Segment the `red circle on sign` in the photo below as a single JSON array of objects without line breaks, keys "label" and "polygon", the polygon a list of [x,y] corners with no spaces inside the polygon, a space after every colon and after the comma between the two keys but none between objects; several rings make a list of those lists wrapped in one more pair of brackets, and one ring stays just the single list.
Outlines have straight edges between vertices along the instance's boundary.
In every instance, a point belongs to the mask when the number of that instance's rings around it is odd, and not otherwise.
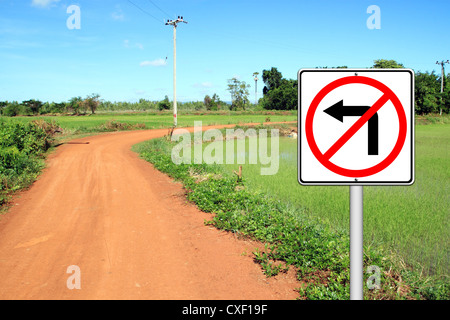
[{"label": "red circle on sign", "polygon": [[[327,168],[337,174],[344,176],[356,178],[369,176],[377,173],[383,170],[391,164],[397,157],[401,151],[406,140],[407,128],[407,122],[405,113],[402,105],[399,99],[391,89],[382,83],[374,79],[361,76],[348,76],[350,77],[341,78],[332,82],[323,88],[314,98],[309,108],[305,121],[305,132],[308,143],[312,152],[319,162]],[[392,151],[386,158],[376,165],[365,169],[349,169],[338,166],[332,163],[319,149],[314,138],[313,129],[313,121],[315,113],[322,99],[333,90],[337,88],[349,84],[363,84],[371,86],[381,91],[388,98],[386,102],[390,100],[393,104],[397,113],[399,120],[399,133],[397,141]],[[364,120],[363,115],[355,124],[360,120]],[[366,121],[361,121],[361,127]],[[369,113],[373,106],[365,113]],[[378,109],[382,107],[386,103],[383,103]],[[352,129],[351,127],[348,131]]]}]

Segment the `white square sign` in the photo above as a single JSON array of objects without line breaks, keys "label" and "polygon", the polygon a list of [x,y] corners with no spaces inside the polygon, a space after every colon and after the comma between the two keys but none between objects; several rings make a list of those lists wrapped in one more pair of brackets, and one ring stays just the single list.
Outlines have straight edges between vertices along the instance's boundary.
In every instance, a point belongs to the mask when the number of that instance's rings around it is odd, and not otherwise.
[{"label": "white square sign", "polygon": [[414,183],[414,72],[410,69],[301,69],[298,73],[299,104],[298,109],[298,129],[299,135],[298,144],[298,182],[303,185],[410,185]]}]

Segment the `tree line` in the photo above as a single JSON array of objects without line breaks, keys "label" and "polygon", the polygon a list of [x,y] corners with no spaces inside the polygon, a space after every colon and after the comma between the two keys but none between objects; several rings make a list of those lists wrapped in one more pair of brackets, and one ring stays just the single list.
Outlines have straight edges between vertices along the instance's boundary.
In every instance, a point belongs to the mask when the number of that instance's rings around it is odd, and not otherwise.
[{"label": "tree line", "polygon": [[[442,78],[434,72],[415,72],[415,113],[421,115],[431,113],[449,113],[450,109],[450,73]],[[262,79],[264,83],[263,93],[263,97],[259,99],[258,105],[264,109],[271,110],[295,110],[298,106],[298,81],[291,79],[285,79],[275,66],[268,70],[263,70],[262,75]],[[240,81],[236,78],[228,79],[228,90],[231,94],[232,100],[232,109],[244,109],[249,106],[248,91],[249,86],[244,81]],[[404,68],[403,64],[397,62],[394,60],[379,59],[374,61],[372,68]],[[346,69],[348,66],[338,66],[337,69]],[[320,67],[325,69],[328,67]]]},{"label": "tree line", "polygon": [[[262,71],[263,89],[263,95],[256,104],[252,104],[249,99],[249,84],[236,78],[228,79],[227,90],[230,94],[232,104],[222,101],[216,93],[205,96],[203,101],[185,102],[178,102],[179,111],[224,110],[295,110],[298,106],[298,84],[296,79],[286,79],[276,67]],[[99,94],[91,94],[84,98],[80,97],[73,97],[69,101],[60,103],[39,101],[34,99],[18,102],[0,101],[0,114],[6,116],[52,114],[70,114],[77,115],[90,113],[94,114],[97,110],[108,111],[158,111],[169,110],[173,107],[167,95],[162,101],[151,101],[142,98],[137,102],[113,102],[100,100]],[[450,113],[450,73],[443,77],[434,72],[415,72],[415,113],[421,115],[431,113]],[[372,68],[404,68],[403,64],[391,60],[379,59],[374,61]],[[347,68],[347,66],[338,66],[337,68]],[[255,71],[254,76],[260,74]]]}]

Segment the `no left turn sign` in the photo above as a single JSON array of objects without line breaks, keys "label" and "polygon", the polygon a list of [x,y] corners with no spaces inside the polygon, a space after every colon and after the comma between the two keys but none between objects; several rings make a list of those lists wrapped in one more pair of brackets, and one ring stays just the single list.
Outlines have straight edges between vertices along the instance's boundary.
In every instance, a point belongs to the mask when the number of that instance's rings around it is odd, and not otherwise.
[{"label": "no left turn sign", "polygon": [[414,72],[409,69],[303,69],[298,72],[299,94],[299,150],[298,181],[304,185],[411,185],[414,181]]}]

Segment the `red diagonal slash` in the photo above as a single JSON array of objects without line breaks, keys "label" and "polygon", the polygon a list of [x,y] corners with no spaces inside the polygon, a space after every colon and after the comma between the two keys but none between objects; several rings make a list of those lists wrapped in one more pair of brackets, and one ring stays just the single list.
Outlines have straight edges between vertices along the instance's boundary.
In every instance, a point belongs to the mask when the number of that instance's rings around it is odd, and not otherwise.
[{"label": "red diagonal slash", "polygon": [[324,154],[324,157],[327,161],[357,132],[374,114],[378,112],[380,108],[390,100],[389,94],[384,93],[382,97],[378,99],[372,107],[367,111],[332,145]]},{"label": "red diagonal slash", "polygon": [[[325,167],[335,173],[343,176],[360,178],[375,174],[383,170],[391,164],[399,154],[406,140],[407,128],[407,121],[404,109],[401,102],[393,91],[384,84],[374,79],[362,76],[350,76],[335,80],[327,85],[319,91],[312,101],[308,109],[305,121],[305,135],[311,151],[318,161]],[[335,89],[342,86],[353,84],[364,84],[376,88],[384,94],[343,134],[324,154],[320,151],[315,140],[313,129],[313,119],[319,105],[326,95]],[[394,147],[387,157],[374,166],[363,169],[349,169],[335,165],[329,160],[333,156],[361,127],[385,105],[389,101],[391,101],[397,113],[399,122],[399,130],[397,140]]]}]

